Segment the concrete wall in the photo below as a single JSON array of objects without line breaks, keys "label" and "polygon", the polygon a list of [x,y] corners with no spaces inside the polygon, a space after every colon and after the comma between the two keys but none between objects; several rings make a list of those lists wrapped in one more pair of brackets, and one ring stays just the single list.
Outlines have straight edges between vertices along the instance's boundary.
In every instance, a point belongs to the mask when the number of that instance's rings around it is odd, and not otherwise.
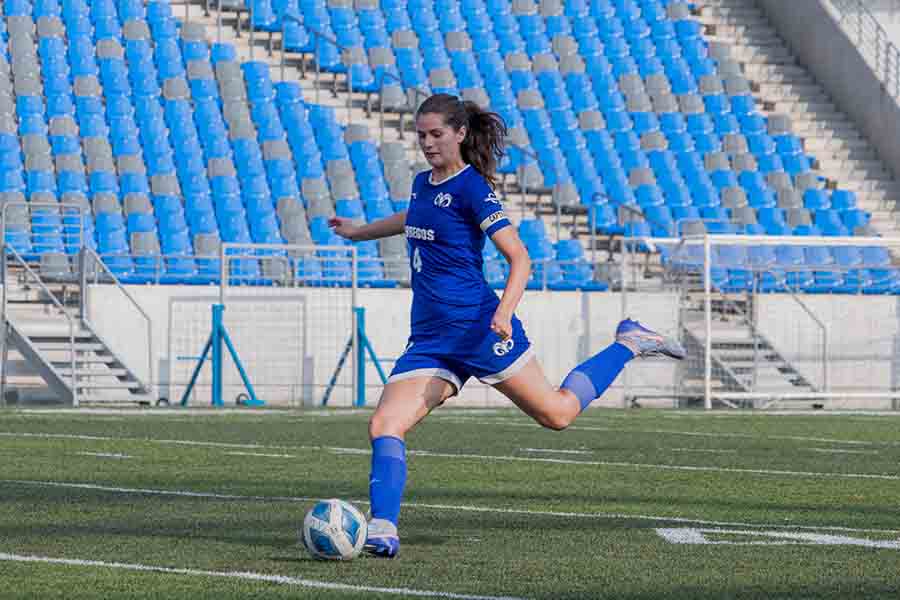
[{"label": "concrete wall", "polygon": [[882,85],[854,44],[831,16],[834,9],[827,0],[756,0],[802,65],[807,67],[822,86],[827,90],[835,104],[847,113],[873,145],[879,156],[894,174],[900,173],[900,109],[896,100],[885,92]]},{"label": "concrete wall", "polygon": [[[277,404],[302,404],[305,398],[319,401],[350,331],[349,294],[337,290],[303,289],[288,292],[247,288],[244,299],[227,302],[226,325],[260,397]],[[557,385],[574,366],[612,342],[614,327],[622,317],[621,295],[612,293],[548,292],[526,292],[518,311],[549,380]],[[217,288],[152,286],[132,286],[128,289],[154,320],[154,380],[173,381],[169,397],[179,399],[195,363],[187,357],[198,355],[210,331],[210,304],[217,300]],[[105,285],[89,289],[89,319],[117,352],[145,378],[147,374],[147,350],[145,326],[117,289]],[[404,350],[409,332],[410,290],[359,290],[358,302],[367,309],[367,333],[387,371]],[[628,313],[673,334],[677,323],[677,298],[671,294],[631,294],[628,300]],[[670,362],[659,360],[636,361],[628,370],[628,384],[634,389],[666,394],[675,388],[676,370]],[[456,403],[481,404],[506,403],[505,399],[488,387],[470,379]],[[351,402],[351,376],[348,362],[331,402],[339,405]],[[229,401],[241,390],[235,368],[225,368],[225,398]],[[367,369],[368,402],[377,402],[381,386],[376,370],[371,364]],[[621,380],[616,390],[603,399],[607,404],[622,405]],[[208,403],[208,388],[202,387],[195,401]],[[302,301],[309,307],[305,320],[300,314]],[[307,344],[297,343],[306,325]],[[210,380],[208,370],[200,378],[204,387]],[[300,372],[307,361],[306,381]]]}]

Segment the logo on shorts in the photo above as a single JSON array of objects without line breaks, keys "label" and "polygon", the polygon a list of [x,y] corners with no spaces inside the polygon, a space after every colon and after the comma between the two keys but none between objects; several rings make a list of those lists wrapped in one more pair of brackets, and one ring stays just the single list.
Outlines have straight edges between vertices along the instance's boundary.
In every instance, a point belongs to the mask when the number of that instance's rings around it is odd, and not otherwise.
[{"label": "logo on shorts", "polygon": [[434,205],[443,208],[449,208],[453,198],[451,194],[443,192],[437,195],[434,200]]},{"label": "logo on shorts", "polygon": [[510,338],[504,341],[500,341],[493,344],[493,353],[497,356],[503,356],[510,352],[514,347],[514,342],[512,338]]}]

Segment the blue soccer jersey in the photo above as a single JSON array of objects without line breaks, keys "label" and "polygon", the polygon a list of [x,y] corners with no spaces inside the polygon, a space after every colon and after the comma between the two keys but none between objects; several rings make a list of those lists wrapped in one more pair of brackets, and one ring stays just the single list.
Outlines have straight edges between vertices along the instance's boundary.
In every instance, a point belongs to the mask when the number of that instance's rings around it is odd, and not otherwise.
[{"label": "blue soccer jersey", "polygon": [[413,299],[409,345],[392,370],[390,381],[419,377],[438,377],[450,382],[458,392],[469,378],[474,376],[486,384],[497,384],[516,374],[534,354],[519,318],[512,317],[512,336],[504,341],[491,330],[491,321],[499,304],[499,297],[487,284],[483,275],[482,252],[486,237],[510,224],[499,201],[483,177],[470,165],[457,174],[436,185],[431,182],[431,172],[420,173],[416,178],[406,220],[406,233],[412,270]]},{"label": "blue soccer jersey", "polygon": [[430,171],[418,174],[413,185],[411,201],[407,212],[405,232],[408,242],[412,273],[413,304],[411,321],[413,333],[439,332],[452,335],[447,329],[449,325],[470,323],[479,319],[482,314],[495,311],[500,300],[484,279],[482,253],[485,237],[510,224],[501,204],[484,178],[472,167],[467,165],[463,170],[436,185],[432,184]]}]

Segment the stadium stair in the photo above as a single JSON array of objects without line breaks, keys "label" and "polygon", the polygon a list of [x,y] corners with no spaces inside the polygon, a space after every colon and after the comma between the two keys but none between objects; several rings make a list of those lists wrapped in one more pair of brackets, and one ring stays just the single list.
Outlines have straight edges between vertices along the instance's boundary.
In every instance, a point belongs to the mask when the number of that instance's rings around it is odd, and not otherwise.
[{"label": "stadium stair", "polygon": [[[713,339],[712,348],[713,386],[716,392],[748,392],[760,390],[785,389],[786,385],[796,394],[817,391],[814,385],[788,361],[754,325],[747,315],[752,313],[752,295],[742,299],[715,294],[711,302]],[[683,387],[689,394],[695,388],[702,398],[702,383],[704,379],[706,350],[704,342],[706,338],[703,293],[698,291],[688,294],[681,311],[682,337],[685,347],[692,359],[686,366]]]},{"label": "stadium stair", "polygon": [[[101,399],[128,402],[145,402],[150,400],[150,390],[110,347],[89,322],[79,317],[79,301],[82,291],[77,283],[69,281],[64,285],[56,285],[50,282],[25,282],[18,274],[10,273],[6,284],[8,296],[8,325],[9,329],[7,355],[17,353],[25,363],[14,359],[11,363],[16,367],[12,375],[18,380],[12,384],[18,390],[36,387],[35,374],[43,380],[56,400],[71,405],[77,396],[79,402]],[[70,318],[75,324],[74,338],[75,366],[74,378],[72,371],[72,347],[70,335]],[[27,385],[22,385],[22,379],[28,380]],[[50,298],[48,293],[54,295],[56,301]],[[61,312],[60,304],[68,315]]]},{"label": "stadium stair", "polygon": [[754,93],[765,115],[788,115],[795,134],[804,139],[804,151],[816,157],[818,173],[828,179],[831,186],[855,192],[858,207],[871,213],[871,225],[883,236],[896,236],[900,231],[896,211],[900,193],[900,187],[852,121],[831,102],[826,92],[803,66],[799,64],[760,8],[744,0],[705,0],[696,10],[698,20],[706,27],[706,38],[721,51],[742,65],[744,74],[754,86]]}]

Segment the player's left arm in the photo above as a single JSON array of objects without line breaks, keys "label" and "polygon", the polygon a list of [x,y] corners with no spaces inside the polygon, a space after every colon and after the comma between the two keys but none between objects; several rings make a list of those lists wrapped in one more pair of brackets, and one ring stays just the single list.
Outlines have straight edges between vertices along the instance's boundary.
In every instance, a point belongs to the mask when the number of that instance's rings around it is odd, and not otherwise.
[{"label": "player's left arm", "polygon": [[503,339],[508,339],[512,334],[512,317],[521,299],[528,280],[531,274],[531,261],[527,251],[513,226],[506,226],[494,232],[491,238],[495,245],[508,262],[510,266],[509,276],[499,305],[492,320],[491,329]]}]

